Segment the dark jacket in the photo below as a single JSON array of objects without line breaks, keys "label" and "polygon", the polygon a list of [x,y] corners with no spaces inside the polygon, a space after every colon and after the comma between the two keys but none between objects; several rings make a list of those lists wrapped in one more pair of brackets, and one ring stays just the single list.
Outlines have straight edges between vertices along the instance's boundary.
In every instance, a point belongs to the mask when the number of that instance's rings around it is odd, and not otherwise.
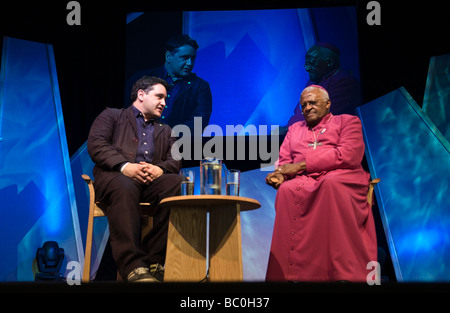
[{"label": "dark jacket", "polygon": [[[109,181],[119,174],[122,175],[117,168],[119,164],[126,162],[135,162],[138,145],[136,121],[133,109],[131,106],[125,109],[121,109],[107,108],[96,118],[90,130],[87,146],[88,152],[95,165],[93,172],[94,176],[97,194],[101,194]],[[181,161],[177,161],[172,157],[171,150],[172,146],[177,139],[176,137],[171,137],[171,128],[166,124],[154,122],[154,151],[152,164],[156,165],[163,169],[165,173],[178,173],[181,167]]]}]

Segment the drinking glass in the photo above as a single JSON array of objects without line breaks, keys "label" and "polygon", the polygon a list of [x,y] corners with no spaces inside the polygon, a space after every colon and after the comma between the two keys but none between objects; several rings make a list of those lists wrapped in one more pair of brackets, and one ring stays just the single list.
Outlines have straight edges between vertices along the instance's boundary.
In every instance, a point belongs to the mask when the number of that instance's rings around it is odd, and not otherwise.
[{"label": "drinking glass", "polygon": [[236,169],[231,169],[227,171],[226,180],[226,195],[237,196],[239,196],[240,182],[240,171]]},{"label": "drinking glass", "polygon": [[194,193],[194,182],[195,174],[194,170],[190,169],[181,169],[180,172],[181,177],[182,175],[181,188],[181,195],[193,195]]}]

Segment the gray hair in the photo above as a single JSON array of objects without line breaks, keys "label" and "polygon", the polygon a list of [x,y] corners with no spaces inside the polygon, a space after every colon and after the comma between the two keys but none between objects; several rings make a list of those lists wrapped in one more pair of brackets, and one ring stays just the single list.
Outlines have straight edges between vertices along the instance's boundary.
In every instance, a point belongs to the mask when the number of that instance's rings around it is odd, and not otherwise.
[{"label": "gray hair", "polygon": [[312,89],[318,89],[325,100],[330,100],[329,97],[329,95],[325,88],[322,87],[317,85],[313,85],[306,87],[302,92],[303,95],[303,92],[310,91]]}]

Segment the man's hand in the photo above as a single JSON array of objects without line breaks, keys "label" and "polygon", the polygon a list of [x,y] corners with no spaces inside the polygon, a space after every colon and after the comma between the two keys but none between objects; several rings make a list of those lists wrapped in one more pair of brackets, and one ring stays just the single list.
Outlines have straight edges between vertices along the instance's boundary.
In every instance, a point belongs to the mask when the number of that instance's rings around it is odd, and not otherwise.
[{"label": "man's hand", "polygon": [[283,175],[294,175],[302,171],[306,170],[306,163],[304,162],[298,162],[300,163],[285,164],[277,168],[273,173],[269,173],[266,177],[266,183],[276,189],[278,189],[283,182],[285,181],[285,176]]},{"label": "man's hand", "polygon": [[162,175],[164,172],[161,168],[155,165],[144,162],[140,162],[139,164],[144,166],[144,172],[148,174],[147,181],[148,181],[147,184],[151,182]]},{"label": "man's hand", "polygon": [[138,183],[145,184],[149,183],[149,175],[146,170],[146,165],[135,163],[128,163],[123,169],[122,173],[127,176],[138,182]]},{"label": "man's hand", "polygon": [[124,168],[122,172],[125,175],[129,177],[142,184],[149,184],[157,178],[163,174],[163,170],[159,167],[145,162],[141,162],[139,163],[128,163]]},{"label": "man's hand", "polygon": [[275,172],[269,173],[266,177],[266,183],[276,189],[278,189],[285,179],[284,175],[276,171]]},{"label": "man's hand", "polygon": [[284,175],[295,175],[302,171],[306,170],[306,162],[301,162],[297,163],[293,163],[285,164],[277,168],[275,171]]}]

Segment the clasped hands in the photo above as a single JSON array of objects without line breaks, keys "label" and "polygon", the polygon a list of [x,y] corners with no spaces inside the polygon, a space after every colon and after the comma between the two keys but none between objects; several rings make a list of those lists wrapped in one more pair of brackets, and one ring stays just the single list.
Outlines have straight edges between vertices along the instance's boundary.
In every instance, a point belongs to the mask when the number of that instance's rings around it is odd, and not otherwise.
[{"label": "clasped hands", "polygon": [[155,165],[144,162],[138,163],[128,163],[123,170],[122,173],[127,176],[131,178],[139,183],[148,185],[157,178],[163,174],[163,170],[159,167]]},{"label": "clasped hands", "polygon": [[294,175],[306,169],[306,163],[304,162],[301,162],[297,163],[291,163],[280,166],[273,172],[268,174],[266,177],[266,183],[276,189],[278,189],[280,186],[285,180],[285,175]]}]

